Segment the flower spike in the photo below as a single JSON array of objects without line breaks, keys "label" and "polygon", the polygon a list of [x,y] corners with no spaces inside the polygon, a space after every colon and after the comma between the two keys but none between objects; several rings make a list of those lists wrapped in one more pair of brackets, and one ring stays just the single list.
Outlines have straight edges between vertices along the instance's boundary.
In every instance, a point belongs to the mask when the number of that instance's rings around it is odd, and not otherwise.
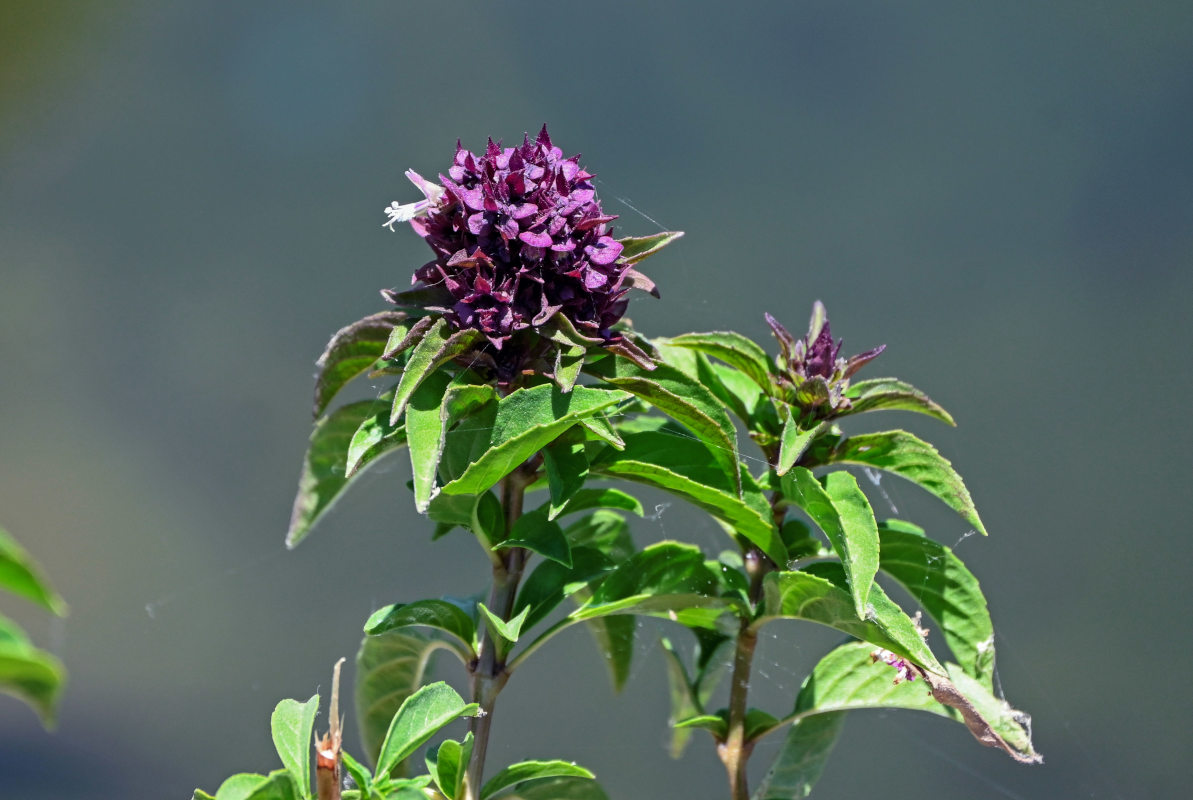
[{"label": "flower spike", "polygon": [[612,238],[610,224],[616,217],[603,212],[591,181],[594,176],[579,165],[578,156],[568,157],[552,142],[545,125],[533,141],[527,134],[518,147],[504,147],[490,138],[479,155],[458,144],[451,166],[432,183],[411,170],[405,174],[426,198],[413,204],[391,204],[384,227],[407,221],[435,252],[435,259],[414,272],[413,283],[445,290],[440,300],[424,309],[442,315],[455,330],[474,329],[482,335],[480,349],[492,355],[500,352],[498,381],[506,385],[534,364],[553,363],[556,345],[547,329],[565,319],[576,331],[605,347],[625,341],[615,327],[626,311],[630,288],[641,288],[657,296],[654,284],[621,256],[625,245]]},{"label": "flower spike", "polygon": [[766,321],[779,343],[778,375],[775,379],[782,397],[800,409],[801,415],[815,419],[828,419],[851,409],[851,401],[845,396],[851,376],[885,350],[885,344],[846,359],[840,357],[843,340],[833,341],[827,312],[823,303],[818,300],[814,303],[807,334],[798,340],[769,313],[765,314]]}]

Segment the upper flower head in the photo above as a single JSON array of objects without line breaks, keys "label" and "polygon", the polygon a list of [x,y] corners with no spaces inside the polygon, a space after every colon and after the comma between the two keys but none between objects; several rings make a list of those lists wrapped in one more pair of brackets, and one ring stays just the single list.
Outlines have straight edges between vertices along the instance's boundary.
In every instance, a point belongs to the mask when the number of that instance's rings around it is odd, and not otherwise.
[{"label": "upper flower head", "polygon": [[780,374],[777,380],[790,401],[817,418],[827,418],[850,408],[850,401],[845,396],[850,377],[885,349],[883,345],[846,359],[838,357],[844,340],[833,342],[825,306],[818,300],[814,304],[807,336],[797,340],[768,313],[765,318],[779,342],[781,350],[779,361]]},{"label": "upper flower head", "polygon": [[534,141],[525,136],[521,146],[505,148],[490,139],[484,153],[477,155],[458,144],[451,168],[434,185],[412,171],[406,174],[425,196],[421,202],[387,207],[388,224],[408,221],[434,252],[436,257],[415,272],[412,282],[443,290],[442,301],[426,308],[440,312],[455,328],[479,330],[494,351],[502,351],[503,373],[520,367],[533,345],[509,347],[509,342],[523,332],[545,325],[559,314],[583,337],[606,344],[618,338],[610,329],[623,316],[628,302],[625,296],[634,285],[649,285],[621,256],[623,245],[612,238],[610,224],[616,217],[604,214],[591,182],[593,175],[580,167],[577,156],[565,158],[562,150],[552,144],[545,126]]}]

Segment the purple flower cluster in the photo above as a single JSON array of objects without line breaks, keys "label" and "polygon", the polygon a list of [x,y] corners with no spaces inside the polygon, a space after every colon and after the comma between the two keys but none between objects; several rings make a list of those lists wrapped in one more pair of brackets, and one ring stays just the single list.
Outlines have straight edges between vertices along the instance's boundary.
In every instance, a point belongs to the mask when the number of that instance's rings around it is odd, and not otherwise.
[{"label": "purple flower cluster", "polygon": [[833,341],[825,307],[820,301],[815,301],[807,335],[798,340],[768,313],[764,317],[781,345],[780,373],[776,380],[780,389],[787,399],[815,418],[827,418],[850,409],[850,400],[845,396],[851,376],[886,348],[882,345],[846,359],[839,356],[843,340]]},{"label": "purple flower cluster", "polygon": [[[428,305],[428,310],[439,312],[457,329],[477,329],[498,352],[521,332],[543,326],[559,313],[584,337],[608,342],[617,338],[609,329],[623,316],[636,271],[620,257],[623,246],[611,237],[609,224],[616,218],[604,213],[594,191],[591,174],[551,142],[545,126],[534,141],[527,136],[519,147],[505,148],[490,139],[483,154],[474,154],[458,144],[453,164],[437,185],[411,172],[407,174],[427,198],[417,204],[389,207],[390,223],[408,221],[435,253],[435,258],[414,273],[414,283],[446,289],[442,305]],[[503,353],[503,361],[520,360],[512,353]]]}]

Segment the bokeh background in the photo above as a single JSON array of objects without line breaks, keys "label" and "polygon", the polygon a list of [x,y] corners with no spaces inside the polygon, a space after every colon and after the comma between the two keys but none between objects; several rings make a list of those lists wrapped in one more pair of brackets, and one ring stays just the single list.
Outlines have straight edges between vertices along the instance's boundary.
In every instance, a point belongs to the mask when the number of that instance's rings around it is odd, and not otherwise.
[{"label": "bokeh background", "polygon": [[[926,389],[960,420],[955,430],[894,416],[881,421],[929,434],[966,476],[992,536],[982,540],[908,484],[884,482],[878,504],[923,521],[980,575],[996,620],[1001,682],[1010,702],[1032,713],[1045,766],[1026,769],[972,741],[959,725],[911,714],[854,714],[815,796],[829,798],[1166,798],[1188,791],[1190,688],[1188,481],[1193,208],[1193,5],[1169,2],[635,3],[38,2],[0,3],[0,521],[36,554],[72,607],[62,623],[2,597],[3,610],[64,659],[71,673],[57,732],[46,734],[25,706],[0,696],[0,794],[5,800],[186,797],[236,771],[274,767],[267,720],[275,701],[327,688],[334,659],[355,653],[363,618],[380,604],[472,589],[484,582],[485,564],[465,536],[432,543],[404,488],[410,467],[398,456],[372,471],[307,542],[291,553],[281,544],[309,424],[313,362],[332,330],[382,307],[377,289],[405,284],[427,253],[412,232],[382,230],[384,205],[418,197],[401,172],[445,170],[458,137],[475,150],[491,135],[511,141],[547,122],[565,151],[581,151],[624,235],[682,228],[688,237],[646,264],[664,294],[631,306],[636,327],[652,335],[730,327],[764,340],[763,310],[802,330],[812,300],[822,298],[849,352],[889,344],[869,375],[895,374]],[[629,689],[614,696],[583,630],[536,658],[501,697],[490,764],[526,757],[572,757],[594,768],[613,798],[723,797],[723,774],[708,742],[698,739],[679,762],[666,757],[664,661],[646,626]],[[760,700],[779,712],[793,699],[803,671],[835,638],[794,625],[766,642],[755,679]],[[660,511],[634,528],[641,543],[681,534],[714,549],[725,541],[711,520],[659,498]]]}]

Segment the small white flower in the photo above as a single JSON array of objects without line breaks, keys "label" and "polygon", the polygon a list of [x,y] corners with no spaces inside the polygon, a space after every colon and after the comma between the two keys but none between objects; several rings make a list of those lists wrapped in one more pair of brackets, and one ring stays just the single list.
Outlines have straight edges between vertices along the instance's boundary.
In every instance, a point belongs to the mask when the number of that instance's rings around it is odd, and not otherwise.
[{"label": "small white flower", "polygon": [[383,227],[388,227],[392,232],[394,223],[408,222],[416,217],[426,213],[428,202],[424,200],[415,203],[405,204],[400,204],[395,201],[383,211],[388,217],[387,223],[383,223]]},{"label": "small white flower", "polygon": [[408,222],[417,217],[425,216],[439,203],[445,192],[443,187],[428,181],[416,172],[408,169],[404,175],[423,193],[425,199],[414,203],[400,204],[395,201],[383,210],[389,219],[382,225],[393,231],[394,223]]}]

